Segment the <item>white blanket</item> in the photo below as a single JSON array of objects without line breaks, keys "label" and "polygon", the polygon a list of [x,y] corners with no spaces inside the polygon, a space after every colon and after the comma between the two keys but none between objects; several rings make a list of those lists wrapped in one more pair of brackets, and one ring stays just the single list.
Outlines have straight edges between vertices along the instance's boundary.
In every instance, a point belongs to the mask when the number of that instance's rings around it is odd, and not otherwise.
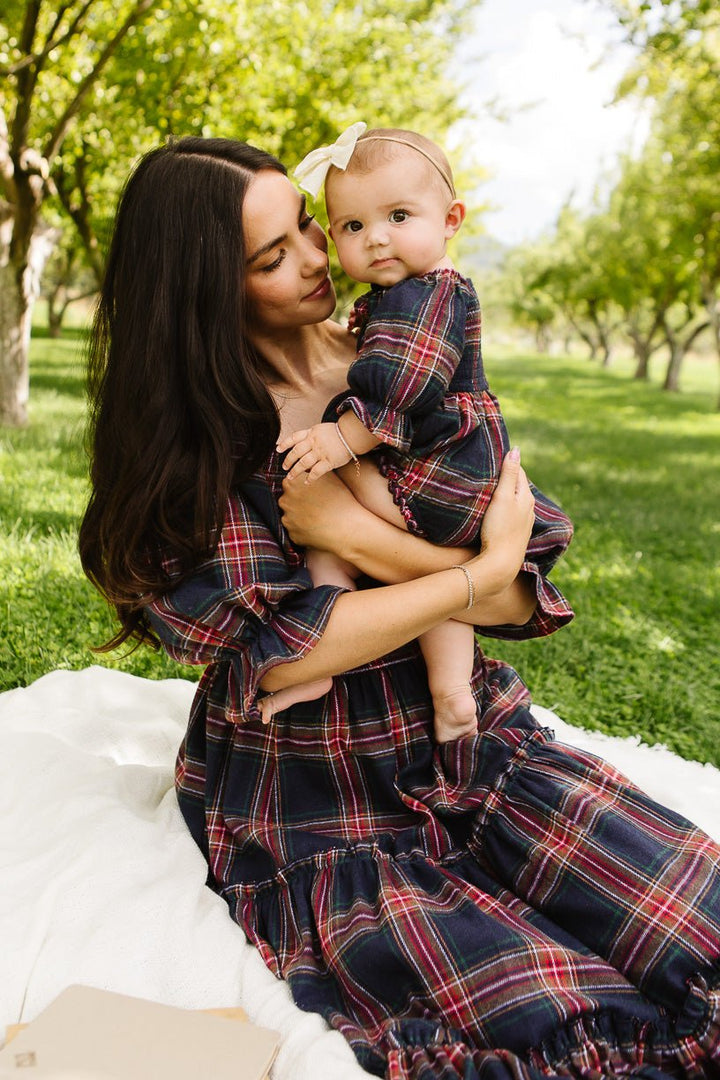
[{"label": "white blanket", "polygon": [[[183,680],[151,681],[94,666],[79,672],[55,671],[30,686],[0,694],[0,1037],[5,1024],[31,1020],[68,984],[82,983],[189,1008],[242,1005],[255,1022],[282,1032],[282,1046],[271,1075],[276,1080],[361,1080],[366,1077],[341,1036],[328,1030],[319,1016],[298,1011],[285,984],[273,977],[230,917],[225,903],[205,887],[205,863],[186,830],[173,793],[173,764],[196,686]],[[720,771],[680,759],[666,750],[571,728],[547,710],[535,708],[538,719],[554,729],[559,739],[595,751],[613,762],[650,794],[683,813],[720,840]]]}]

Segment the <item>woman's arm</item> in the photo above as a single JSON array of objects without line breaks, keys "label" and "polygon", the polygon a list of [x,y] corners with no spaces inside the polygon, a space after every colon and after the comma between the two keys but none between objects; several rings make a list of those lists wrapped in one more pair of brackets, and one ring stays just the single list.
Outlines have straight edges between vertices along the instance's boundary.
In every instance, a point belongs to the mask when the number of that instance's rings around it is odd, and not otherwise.
[{"label": "woman's arm", "polygon": [[[288,484],[280,501],[284,523],[295,543],[330,551],[354,565],[365,574],[388,585],[405,582],[444,570],[470,559],[478,552],[472,548],[439,546],[396,527],[363,507],[333,472],[312,485]],[[479,598],[474,607],[453,617],[475,625],[523,625],[531,618],[536,604],[535,592],[526,574],[519,574],[504,591]]]},{"label": "woman's arm", "polygon": [[[456,567],[428,574],[420,579],[343,595],[337,600],[321,639],[308,655],[299,661],[275,666],[262,680],[262,688],[271,692],[287,686],[339,673],[385,655],[447,619],[461,615],[466,611],[469,593],[467,575]],[[464,563],[470,573],[477,607],[505,593],[517,578],[532,527],[534,500],[518,458],[509,455],[504,463],[499,483],[483,522],[483,551]],[[302,479],[287,485],[304,485]],[[282,496],[281,507],[288,501]]]}]

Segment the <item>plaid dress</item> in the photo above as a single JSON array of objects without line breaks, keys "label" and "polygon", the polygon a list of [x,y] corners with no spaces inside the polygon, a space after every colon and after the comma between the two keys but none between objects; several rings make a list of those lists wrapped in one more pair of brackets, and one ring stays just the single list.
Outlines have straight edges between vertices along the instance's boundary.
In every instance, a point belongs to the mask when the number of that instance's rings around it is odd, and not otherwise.
[{"label": "plaid dress", "polygon": [[[473,284],[453,270],[444,269],[404,280],[389,288],[374,288],[354,304],[349,326],[358,333],[358,354],[348,373],[350,392],[333,400],[327,418],[351,409],[383,445],[376,453],[378,463],[409,530],[442,545],[462,545],[476,542],[484,514],[496,486],[502,461],[509,448],[508,433],[496,397],[489,391],[481,356],[481,311]],[[533,485],[536,504],[534,526],[527,555],[546,574],[571,542],[573,525],[559,507]]]},{"label": "plaid dress", "polygon": [[[415,643],[334,679],[332,691],[322,700],[296,704],[263,726],[255,704],[259,681],[272,666],[302,657],[318,642],[341,589],[313,584],[280,519],[277,503],[283,472],[277,456],[231,500],[217,553],[147,610],[170,655],[187,663],[206,664],[177,761],[177,792],[182,812],[209,865],[208,879],[273,972],[286,979],[299,1006],[319,1013],[347,1038],[369,1073],[395,1080],[532,1080],[557,1075],[592,1078],[617,1075],[707,1077],[720,1075],[720,853],[711,840],[675,814],[658,806],[596,757],[557,743],[530,715],[528,692],[512,669],[477,652],[473,683],[481,717],[478,734],[437,746],[424,662]],[[539,614],[517,636],[548,633],[557,619],[538,574]]]}]

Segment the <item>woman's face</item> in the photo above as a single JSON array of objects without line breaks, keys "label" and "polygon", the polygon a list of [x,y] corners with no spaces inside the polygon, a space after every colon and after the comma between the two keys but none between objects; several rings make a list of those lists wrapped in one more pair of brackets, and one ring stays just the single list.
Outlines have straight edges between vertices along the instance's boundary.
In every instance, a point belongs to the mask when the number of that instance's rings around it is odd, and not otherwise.
[{"label": "woman's face", "polygon": [[243,205],[243,226],[247,255],[245,270],[250,325],[260,331],[277,331],[324,321],[333,313],[336,299],[329,273],[326,237],[322,229],[307,212],[304,197],[298,193],[286,176],[272,169],[257,172],[246,192]]}]

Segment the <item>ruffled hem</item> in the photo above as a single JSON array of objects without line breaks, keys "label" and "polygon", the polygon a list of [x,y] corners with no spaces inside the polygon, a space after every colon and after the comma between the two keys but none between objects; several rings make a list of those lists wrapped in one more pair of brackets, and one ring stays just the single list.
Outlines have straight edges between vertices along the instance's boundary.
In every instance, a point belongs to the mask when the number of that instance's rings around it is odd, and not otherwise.
[{"label": "ruffled hem", "polygon": [[[492,997],[493,968],[476,967],[472,979],[460,989],[450,969],[430,987],[417,978],[421,968],[434,969],[448,949],[462,941],[468,969],[483,926],[473,919],[456,938],[442,936],[443,947],[428,961],[425,949],[412,960],[401,942],[430,941],[415,917],[402,923],[398,911],[422,912],[422,925],[442,930],[442,920],[484,903],[485,915],[497,920],[492,934],[499,951],[502,932],[510,928],[515,943],[506,948],[506,976],[513,976],[520,914],[502,904],[501,896],[483,893],[463,878],[461,866],[432,864],[421,852],[389,857],[370,844],[328,853],[288,867],[274,887],[268,882],[250,898],[225,890],[235,916],[277,976],[287,978],[298,1005],[320,1014],[349,1041],[362,1067],[387,1080],[537,1080],[548,1077],[569,1077],[580,1080],[634,1076],[650,1079],[706,1080],[720,1076],[720,969],[709,966],[689,980],[687,997],[677,1015],[659,1007],[637,992],[607,983],[604,1004],[592,999],[602,973],[602,961],[591,955],[570,957],[567,977],[551,988],[553,969],[564,961],[562,949],[547,939],[538,923],[527,926],[526,950],[545,974],[536,985],[521,983],[514,1003],[502,992]],[[528,1018],[541,1015],[543,996],[553,995],[557,1011],[578,1015],[557,1027],[522,1023],[528,999]],[[449,1028],[446,1018],[455,1008],[466,1009],[466,1023]],[[491,1016],[506,1011],[507,1015],[493,1035]],[[400,991],[394,1001],[382,998],[392,984]],[[506,1045],[488,1049],[494,1040]]]},{"label": "ruffled hem", "polygon": [[460,1033],[429,1021],[413,1020],[398,1025],[387,1035],[388,1049],[386,1080],[543,1080],[550,1077],[571,1077],[580,1080],[633,1076],[653,1080],[665,1080],[669,1077],[702,1078],[717,1076],[718,1033],[717,995],[700,976],[696,985],[703,1014],[710,1012],[713,1021],[697,1030],[694,1037],[680,1039],[674,1038],[669,1018],[653,1023],[643,1023],[602,1013],[569,1023],[539,1047],[532,1048],[522,1057],[510,1050],[473,1048],[464,1042]]}]

